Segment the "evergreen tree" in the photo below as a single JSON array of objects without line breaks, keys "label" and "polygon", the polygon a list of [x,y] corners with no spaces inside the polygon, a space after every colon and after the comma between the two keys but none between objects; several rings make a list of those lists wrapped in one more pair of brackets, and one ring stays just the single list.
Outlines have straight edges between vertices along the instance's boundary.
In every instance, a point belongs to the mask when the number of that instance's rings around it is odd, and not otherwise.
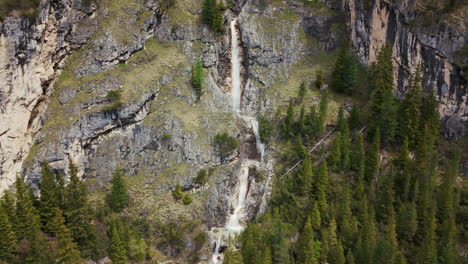
[{"label": "evergreen tree", "polygon": [[319,111],[319,115],[317,123],[317,132],[316,136],[320,137],[324,135],[325,131],[326,121],[328,110],[328,106],[329,102],[328,97],[328,92],[323,90],[322,95],[320,100]]},{"label": "evergreen tree", "polygon": [[286,117],[284,118],[283,125],[283,130],[285,135],[289,137],[293,136],[294,134],[294,119],[295,121],[294,112],[294,107],[291,101],[290,102],[287,111]]},{"label": "evergreen tree", "polygon": [[129,196],[126,183],[121,170],[117,170],[114,174],[111,182],[112,184],[111,189],[110,204],[109,204],[111,209],[116,212],[120,212],[129,205]]},{"label": "evergreen tree", "polygon": [[350,134],[348,124],[346,121],[344,121],[341,129],[340,138],[340,145],[341,159],[340,168],[345,171],[348,171],[350,168]]},{"label": "evergreen tree", "polygon": [[341,136],[341,132],[338,132],[337,135],[332,141],[330,148],[330,154],[328,157],[327,161],[331,170],[337,170],[340,164],[341,158],[341,148],[340,150],[341,144],[340,145]]},{"label": "evergreen tree", "polygon": [[428,211],[426,220],[424,218],[424,229],[422,235],[423,237],[421,246],[419,250],[418,259],[418,263],[429,264],[434,264],[438,263],[437,257],[436,230],[435,210],[432,208],[427,208]]},{"label": "evergreen tree", "polygon": [[317,202],[314,202],[311,211],[310,216],[311,224],[312,228],[316,231],[319,231],[321,226],[321,217]]},{"label": "evergreen tree", "polygon": [[316,75],[315,86],[317,90],[320,90],[322,88],[323,82],[323,75],[322,70],[318,69],[317,71],[316,69]]},{"label": "evergreen tree", "polygon": [[17,225],[15,232],[17,236],[17,240],[21,240],[25,238],[29,239],[34,237],[41,227],[39,214],[36,209],[33,205],[30,195],[28,194],[26,185],[23,180],[18,176],[15,183],[16,194],[16,209],[15,213],[16,217]]},{"label": "evergreen tree", "polygon": [[15,208],[15,201],[14,197],[10,191],[9,190],[5,190],[3,194],[3,196],[0,203],[1,203],[1,207],[6,215],[12,227],[13,232],[17,232],[16,231],[18,224],[16,219]]},{"label": "evergreen tree", "polygon": [[39,209],[43,226],[45,232],[50,233],[52,232],[50,225],[51,221],[55,214],[54,210],[60,206],[60,194],[56,179],[56,175],[47,163],[43,161],[42,166],[42,174],[40,188],[40,192],[41,194],[39,202]]},{"label": "evergreen tree", "polygon": [[173,195],[176,200],[178,200],[182,199],[183,195],[183,193],[180,185],[177,183],[174,192],[173,190]]},{"label": "evergreen tree", "polygon": [[203,94],[204,90],[204,71],[203,66],[201,60],[197,60],[197,61],[193,67],[192,70],[192,80],[191,78],[192,85],[196,92],[199,97]]},{"label": "evergreen tree", "polygon": [[343,248],[341,242],[337,237],[336,230],[337,226],[336,225],[335,219],[332,218],[329,229],[328,233],[329,237],[328,241],[329,245],[328,257],[327,258],[328,263],[333,264],[344,264],[345,262],[345,258]]},{"label": "evergreen tree", "polygon": [[353,106],[351,109],[350,114],[348,120],[349,129],[352,131],[353,131],[360,128],[362,126],[361,121],[362,123],[361,118],[360,111],[356,104],[353,104]]},{"label": "evergreen tree", "polygon": [[301,178],[301,183],[299,187],[302,195],[310,195],[312,191],[313,185],[313,177],[314,177],[312,169],[312,165],[310,160],[307,156],[304,160],[302,167],[301,174],[302,180]]},{"label": "evergreen tree", "polygon": [[399,112],[398,133],[399,139],[402,140],[405,138],[408,138],[410,146],[413,150],[416,145],[418,136],[420,137],[419,131],[421,126],[419,124],[421,117],[422,94],[421,81],[421,73],[419,65],[416,71],[415,78],[410,79],[410,86],[405,98],[401,104]]},{"label": "evergreen tree", "polygon": [[439,123],[440,121],[438,109],[438,102],[436,98],[433,90],[430,90],[428,95],[424,99],[421,108],[421,115],[422,119],[421,126],[421,132],[424,128],[424,126],[428,126],[429,134],[433,136],[434,142],[439,137],[440,133],[440,127]]},{"label": "evergreen tree", "polygon": [[353,216],[351,205],[351,196],[350,192],[349,187],[345,186],[343,189],[342,194],[340,198],[338,207],[337,220],[340,231],[341,237],[343,242],[346,247],[351,248],[354,244],[355,237],[358,231],[358,224],[357,220],[355,216]]},{"label": "evergreen tree", "polygon": [[330,84],[333,90],[338,91],[336,92],[351,94],[355,85],[356,81],[356,61],[352,51],[347,41],[340,49],[331,77],[331,82]]},{"label": "evergreen tree", "polygon": [[65,196],[64,214],[66,218],[67,226],[71,234],[73,239],[78,245],[82,252],[89,252],[95,251],[96,237],[96,232],[95,227],[91,224],[92,218],[92,211],[88,202],[88,192],[84,183],[78,178],[77,172],[77,168],[70,160],[69,170],[70,180],[65,190],[64,196]]},{"label": "evergreen tree", "polygon": [[417,212],[415,202],[411,202],[409,203],[403,203],[399,208],[397,226],[398,236],[399,238],[407,241],[411,241],[416,233],[417,227],[418,227]]},{"label": "evergreen tree", "polygon": [[307,92],[307,90],[304,82],[302,82],[299,87],[298,94],[299,103],[300,102],[302,102]]},{"label": "evergreen tree", "polygon": [[365,161],[365,155],[363,137],[361,133],[357,133],[354,141],[350,157],[351,163],[351,169],[356,172],[356,186],[355,191],[359,198],[363,194],[364,188]]},{"label": "evergreen tree", "polygon": [[11,259],[16,248],[16,237],[14,232],[13,227],[3,207],[0,207],[0,260],[8,261]]},{"label": "evergreen tree", "polygon": [[326,195],[326,191],[328,187],[328,169],[326,161],[324,161],[319,165],[315,182],[315,193],[317,197],[316,198],[318,202],[319,211],[322,218],[323,219],[326,214],[328,206],[327,205]]},{"label": "evergreen tree", "polygon": [[121,235],[118,229],[114,226],[113,226],[111,231],[110,234],[111,243],[110,250],[110,257],[112,261],[112,263],[117,264],[126,264],[127,262],[127,251],[124,243],[121,238]]},{"label": "evergreen tree", "polygon": [[371,132],[375,132],[377,128],[379,128],[383,139],[386,144],[392,141],[395,134],[396,120],[396,101],[393,92],[393,67],[390,47],[386,46],[383,47],[378,56],[374,74],[375,83],[376,87],[373,92],[371,98],[370,112],[372,119],[370,123],[369,122]]},{"label": "evergreen tree", "polygon": [[222,23],[223,21],[222,12],[219,5],[217,4],[216,0],[205,0],[203,1],[202,10],[202,18],[203,22],[209,26],[212,29],[217,32],[221,32],[224,28]]},{"label": "evergreen tree", "polygon": [[368,155],[366,155],[365,166],[365,179],[368,185],[369,184],[370,184],[374,178],[379,169],[380,159],[380,131],[377,127],[377,132],[375,133],[373,138],[372,143],[368,152]]},{"label": "evergreen tree", "polygon": [[311,219],[308,217],[306,221],[302,232],[297,243],[298,243],[298,263],[311,264],[317,263],[318,259],[317,252],[318,252],[317,248],[317,244],[314,238],[314,232],[312,226]]},{"label": "evergreen tree", "polygon": [[305,110],[304,106],[303,106],[300,111],[300,114],[297,123],[296,127],[296,131],[298,136],[302,136],[305,135],[306,130],[305,127]]},{"label": "evergreen tree", "polygon": [[54,233],[57,238],[58,246],[56,254],[56,259],[57,263],[70,264],[76,264],[84,262],[80,258],[80,252],[77,245],[73,240],[71,234],[69,230],[65,225],[65,220],[60,209],[56,208],[54,210],[54,216],[52,220],[50,225],[54,231]]}]

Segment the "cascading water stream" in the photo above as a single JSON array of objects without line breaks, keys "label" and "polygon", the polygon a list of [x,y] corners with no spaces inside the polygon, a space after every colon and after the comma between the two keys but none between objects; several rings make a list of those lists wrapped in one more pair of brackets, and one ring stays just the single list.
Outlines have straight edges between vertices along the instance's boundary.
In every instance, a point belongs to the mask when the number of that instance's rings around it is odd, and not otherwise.
[{"label": "cascading water stream", "polygon": [[[224,227],[225,228],[217,228],[212,231],[221,231],[216,236],[214,250],[212,260],[213,264],[218,264],[222,259],[222,253],[220,253],[221,245],[224,236],[231,236],[237,234],[242,231],[243,228],[242,221],[245,215],[245,211],[246,199],[248,194],[249,180],[249,168],[252,166],[258,166],[260,163],[256,160],[244,159],[241,154],[240,161],[241,165],[238,182],[236,189],[237,196],[234,197],[232,205],[234,211],[229,215],[229,219]],[[265,145],[261,141],[259,133],[259,126],[257,120],[252,117],[242,115],[241,108],[241,76],[240,72],[242,59],[241,59],[239,47],[239,38],[236,27],[236,20],[233,20],[230,25],[231,33],[231,71],[232,83],[231,92],[233,109],[238,117],[251,126],[255,135],[257,148],[259,154],[262,162],[265,148]]]},{"label": "cascading water stream", "polygon": [[236,20],[233,20],[230,25],[231,33],[231,71],[232,85],[231,92],[233,103],[233,107],[236,112],[240,114],[241,96],[241,79],[240,72],[241,62],[241,58],[239,55],[239,51],[238,36],[236,26]]}]

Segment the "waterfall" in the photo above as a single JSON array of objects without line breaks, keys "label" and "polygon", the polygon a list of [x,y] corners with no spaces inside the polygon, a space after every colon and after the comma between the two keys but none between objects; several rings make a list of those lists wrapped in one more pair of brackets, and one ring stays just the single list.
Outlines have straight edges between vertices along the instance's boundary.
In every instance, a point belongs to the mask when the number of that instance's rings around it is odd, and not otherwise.
[{"label": "waterfall", "polygon": [[[239,159],[240,165],[238,183],[236,186],[235,195],[233,195],[231,205],[234,210],[229,216],[229,218],[224,227],[220,228],[213,228],[212,230],[214,245],[214,250],[212,258],[213,264],[222,263],[223,255],[220,251],[223,240],[235,235],[242,231],[244,227],[243,223],[246,212],[245,208],[249,185],[249,169],[253,166],[258,167],[261,163],[257,160],[252,160],[241,154]],[[251,126],[253,132],[255,136],[257,149],[262,161],[266,145],[261,142],[259,131],[259,125],[256,118],[244,115],[241,111],[241,76],[240,72],[242,59],[240,55],[239,46],[239,36],[236,27],[236,19],[230,23],[231,35],[231,70],[232,84],[231,88],[232,104],[236,117],[240,118],[247,126]]]},{"label": "waterfall", "polygon": [[247,194],[248,185],[249,163],[243,165],[242,170],[240,174],[238,195],[237,204],[234,210],[233,214],[230,215],[229,220],[226,226],[226,229],[231,232],[236,233],[242,231],[243,227],[240,223],[239,219],[240,220],[244,212],[245,199]]},{"label": "waterfall", "polygon": [[236,26],[236,20],[233,20],[230,25],[231,31],[231,68],[232,66],[231,73],[232,83],[231,92],[234,110],[239,113],[241,104],[241,82],[240,77],[241,58],[239,55],[239,51],[238,36]]},{"label": "waterfall", "polygon": [[265,148],[265,144],[261,142],[261,140],[259,132],[259,126],[258,122],[254,117],[251,121],[253,131],[256,139],[256,143],[257,149],[260,155],[261,159],[262,162],[263,160],[263,159]]}]

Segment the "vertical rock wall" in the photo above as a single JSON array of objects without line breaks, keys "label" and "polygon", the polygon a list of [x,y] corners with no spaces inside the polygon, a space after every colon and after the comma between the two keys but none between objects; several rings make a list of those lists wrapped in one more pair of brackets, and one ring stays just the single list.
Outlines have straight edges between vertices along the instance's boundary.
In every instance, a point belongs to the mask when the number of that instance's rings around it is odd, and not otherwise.
[{"label": "vertical rock wall", "polygon": [[22,163],[28,154],[34,136],[41,127],[40,117],[47,105],[47,98],[51,91],[55,78],[63,66],[64,59],[74,50],[84,44],[90,35],[85,32],[78,34],[75,30],[77,24],[83,23],[90,18],[96,7],[96,5],[82,6],[79,0],[73,1],[65,1],[49,0],[43,2],[39,8],[40,12],[37,18],[30,19],[13,15],[0,22],[0,84],[0,177],[0,191],[10,185],[21,170]]}]

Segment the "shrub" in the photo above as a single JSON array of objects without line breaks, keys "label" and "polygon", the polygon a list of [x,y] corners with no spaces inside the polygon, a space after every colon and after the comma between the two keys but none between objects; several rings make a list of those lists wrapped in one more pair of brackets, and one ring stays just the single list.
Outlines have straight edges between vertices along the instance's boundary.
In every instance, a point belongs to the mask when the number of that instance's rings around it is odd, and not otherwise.
[{"label": "shrub", "polygon": [[184,196],[182,202],[183,200],[183,204],[185,205],[188,205],[192,203],[193,200],[192,197],[188,194]]},{"label": "shrub", "polygon": [[262,142],[268,142],[268,141],[271,136],[273,128],[269,120],[266,118],[262,116],[259,116],[258,118],[259,126],[259,130],[260,138]]},{"label": "shrub", "polygon": [[206,170],[203,169],[199,171],[194,181],[196,184],[205,185],[208,180],[208,176]]},{"label": "shrub", "polygon": [[183,193],[180,185],[178,184],[177,184],[174,191],[173,190],[173,195],[176,200],[180,200],[183,196]]},{"label": "shrub", "polygon": [[222,155],[226,155],[234,151],[239,145],[239,141],[225,132],[221,134],[217,134],[214,139],[215,144]]},{"label": "shrub", "polygon": [[163,133],[162,136],[163,139],[171,139],[172,137],[172,135],[168,133]]},{"label": "shrub", "polygon": [[193,66],[192,71],[192,78],[191,82],[193,87],[197,93],[198,96],[201,96],[203,94],[204,86],[204,72],[202,64],[200,60],[197,60],[196,64]]},{"label": "shrub", "polygon": [[103,112],[111,112],[115,111],[120,108],[123,104],[121,101],[121,91],[120,89],[118,90],[109,91],[106,96],[106,100],[110,102],[111,104],[104,107],[102,109]]}]

